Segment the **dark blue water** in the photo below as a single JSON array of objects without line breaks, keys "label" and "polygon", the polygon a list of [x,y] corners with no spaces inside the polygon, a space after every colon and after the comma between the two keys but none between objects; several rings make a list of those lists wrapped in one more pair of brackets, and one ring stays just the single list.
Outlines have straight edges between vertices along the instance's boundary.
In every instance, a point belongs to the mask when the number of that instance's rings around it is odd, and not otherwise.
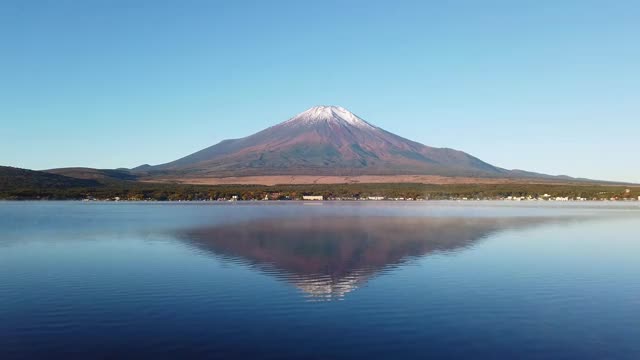
[{"label": "dark blue water", "polygon": [[274,359],[421,358],[591,358],[640,359],[640,208],[637,204],[467,203],[432,202],[418,203],[331,203],[308,205],[300,203],[245,204],[0,202],[0,359],[27,358],[270,358]]}]

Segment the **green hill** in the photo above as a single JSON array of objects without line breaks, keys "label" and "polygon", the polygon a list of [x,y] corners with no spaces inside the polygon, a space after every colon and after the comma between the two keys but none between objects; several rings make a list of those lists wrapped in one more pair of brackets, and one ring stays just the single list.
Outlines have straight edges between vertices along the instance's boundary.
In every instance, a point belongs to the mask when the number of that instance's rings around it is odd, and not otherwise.
[{"label": "green hill", "polygon": [[43,172],[60,175],[77,179],[88,179],[101,181],[108,180],[115,180],[119,181],[123,180],[128,181],[134,181],[137,179],[137,175],[131,174],[127,169],[97,169],[81,167],[72,167],[68,168],[61,168],[46,170]]},{"label": "green hill", "polygon": [[71,189],[94,187],[101,185],[98,181],[89,179],[78,179],[56,174],[4,166],[0,166],[0,198],[18,199],[25,198],[47,198],[51,196],[52,192],[56,192]]}]

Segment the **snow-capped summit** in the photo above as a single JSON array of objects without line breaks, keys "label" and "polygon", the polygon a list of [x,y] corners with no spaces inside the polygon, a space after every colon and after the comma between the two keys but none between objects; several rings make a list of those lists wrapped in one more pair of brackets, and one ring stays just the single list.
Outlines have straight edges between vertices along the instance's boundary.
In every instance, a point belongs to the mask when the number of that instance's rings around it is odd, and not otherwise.
[{"label": "snow-capped summit", "polygon": [[286,121],[285,124],[301,123],[312,124],[318,122],[336,122],[338,123],[343,122],[347,124],[359,127],[363,127],[374,128],[374,126],[370,124],[345,108],[338,106],[326,106],[323,105],[319,106],[315,106],[301,113]]}]

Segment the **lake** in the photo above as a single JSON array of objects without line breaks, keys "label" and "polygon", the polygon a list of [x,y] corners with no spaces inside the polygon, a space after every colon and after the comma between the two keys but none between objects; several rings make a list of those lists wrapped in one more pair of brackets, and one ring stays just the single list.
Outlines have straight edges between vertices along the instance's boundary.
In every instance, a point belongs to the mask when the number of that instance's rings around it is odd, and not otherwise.
[{"label": "lake", "polygon": [[636,203],[470,202],[388,202],[142,203],[32,202],[0,202],[0,358],[235,358],[301,359],[398,358],[589,358],[640,359],[640,205]]}]

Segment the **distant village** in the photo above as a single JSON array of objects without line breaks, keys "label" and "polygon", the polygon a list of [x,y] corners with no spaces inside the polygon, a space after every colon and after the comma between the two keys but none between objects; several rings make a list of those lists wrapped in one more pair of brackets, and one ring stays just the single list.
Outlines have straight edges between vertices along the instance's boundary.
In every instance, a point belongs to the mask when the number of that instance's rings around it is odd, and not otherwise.
[{"label": "distant village", "polygon": [[159,199],[152,197],[145,197],[138,194],[133,196],[123,197],[119,196],[103,198],[92,196],[85,197],[83,201],[186,201],[209,202],[266,201],[303,201],[307,202],[326,201],[416,201],[442,200],[457,201],[512,201],[516,202],[523,201],[534,201],[565,202],[574,201],[578,202],[589,201],[640,201],[640,196],[630,196],[632,190],[626,189],[623,196],[595,196],[591,197],[581,196],[553,196],[546,193],[541,195],[509,196],[481,197],[439,196],[432,197],[428,196],[404,197],[370,196],[345,196],[303,195],[292,196],[277,192],[267,193],[256,196],[256,194],[233,195],[218,197],[189,196],[186,198],[173,198]]},{"label": "distant village", "polygon": [[628,184],[575,182],[571,183],[477,183],[425,184],[421,183],[365,183],[249,185],[245,184],[211,185],[171,183],[158,183],[118,180],[105,180],[97,181],[66,179],[51,183],[48,175],[28,170],[0,167],[0,200],[74,200],[97,201],[178,201],[220,202],[263,201],[302,201],[306,202],[337,201],[387,201],[410,202],[442,200],[459,201],[478,201],[482,200],[503,201],[538,201],[557,202],[580,201],[640,201],[640,185]]}]

